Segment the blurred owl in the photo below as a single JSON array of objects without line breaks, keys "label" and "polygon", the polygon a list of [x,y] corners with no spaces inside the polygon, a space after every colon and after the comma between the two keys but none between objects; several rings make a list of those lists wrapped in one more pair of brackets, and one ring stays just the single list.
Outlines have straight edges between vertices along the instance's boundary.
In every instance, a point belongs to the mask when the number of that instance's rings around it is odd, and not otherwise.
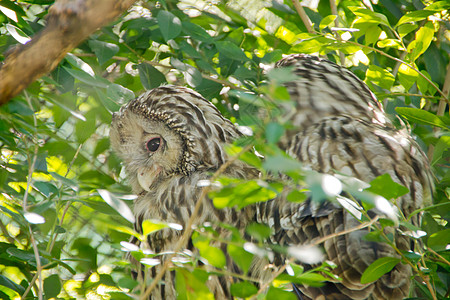
[{"label": "blurred owl", "polygon": [[[407,216],[431,197],[432,181],[427,159],[413,139],[404,130],[396,130],[386,116],[380,104],[366,85],[351,72],[329,61],[306,55],[289,55],[276,64],[277,68],[290,67],[297,79],[285,84],[296,109],[287,116],[294,128],[287,131],[279,146],[306,167],[324,174],[344,174],[369,182],[380,175],[388,173],[394,181],[407,187],[410,192],[395,202],[401,213]],[[138,196],[134,206],[137,231],[145,219],[154,219],[186,225],[201,192],[198,182],[209,178],[229,158],[223,148],[241,136],[239,130],[210,103],[199,94],[187,88],[167,85],[149,91],[125,105],[113,117],[110,134],[112,148],[122,159],[134,193]],[[225,222],[243,231],[246,226],[255,221],[271,225],[273,232],[270,242],[285,246],[308,244],[315,239],[356,227],[360,222],[339,205],[329,202],[318,207],[310,200],[300,203],[288,202],[282,194],[275,199],[250,206],[242,210],[215,208],[209,198],[204,201],[196,223],[213,222]],[[327,240],[323,244],[325,258],[339,266],[332,271],[343,280],[338,282],[328,282],[321,288],[302,286],[296,288],[299,299],[401,299],[409,295],[412,273],[408,265],[399,264],[374,283],[360,284],[361,273],[377,258],[397,255],[391,246],[382,243],[370,242],[363,239],[368,230],[359,230]],[[172,230],[164,230],[148,236],[148,244],[154,252],[173,250],[181,232]],[[176,299],[173,272],[167,271],[163,281],[152,293],[152,299]],[[223,173],[228,176],[247,179],[259,177],[257,170],[236,159]],[[230,281],[223,277],[211,277],[207,284],[217,299],[231,299]],[[267,276],[265,260],[255,260],[248,275],[258,279]],[[397,248],[406,251],[410,249],[410,239],[392,228]],[[284,264],[283,257],[274,264]],[[413,220],[416,225],[419,221],[417,215]],[[152,268],[153,276],[159,268]]]}]

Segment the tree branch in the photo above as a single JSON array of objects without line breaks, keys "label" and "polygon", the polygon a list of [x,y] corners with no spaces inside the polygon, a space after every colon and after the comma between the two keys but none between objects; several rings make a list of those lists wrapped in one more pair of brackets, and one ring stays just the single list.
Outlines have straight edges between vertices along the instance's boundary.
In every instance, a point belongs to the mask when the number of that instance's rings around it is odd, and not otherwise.
[{"label": "tree branch", "polygon": [[33,37],[31,41],[23,45],[19,45],[12,49],[5,59],[4,63],[0,69],[0,105],[4,104],[38,78],[54,69],[63,58],[70,51],[100,27],[105,25],[112,21],[135,2],[135,0],[58,0],[50,9],[47,18],[47,24],[45,28]]}]

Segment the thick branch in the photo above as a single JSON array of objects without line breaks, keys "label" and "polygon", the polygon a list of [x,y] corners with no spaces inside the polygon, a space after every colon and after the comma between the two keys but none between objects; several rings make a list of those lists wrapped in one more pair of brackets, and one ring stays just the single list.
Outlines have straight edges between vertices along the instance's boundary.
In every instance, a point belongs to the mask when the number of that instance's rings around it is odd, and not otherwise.
[{"label": "thick branch", "polygon": [[106,25],[117,17],[135,2],[135,0],[59,0],[50,8],[47,20],[47,25],[43,30],[33,37],[31,41],[23,45],[16,46],[7,56],[3,64],[0,69],[0,105],[5,103],[19,93],[31,83],[43,75],[53,70],[69,51],[70,51],[100,27]]}]

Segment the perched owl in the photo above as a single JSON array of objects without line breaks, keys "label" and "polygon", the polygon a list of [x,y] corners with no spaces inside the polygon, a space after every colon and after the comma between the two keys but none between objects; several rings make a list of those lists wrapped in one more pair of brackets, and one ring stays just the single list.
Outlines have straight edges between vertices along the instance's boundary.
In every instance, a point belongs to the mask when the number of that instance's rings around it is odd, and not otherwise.
[{"label": "perched owl", "polygon": [[[394,128],[377,100],[365,84],[349,71],[329,61],[306,55],[290,55],[278,62],[275,67],[291,67],[297,79],[286,84],[296,109],[287,117],[294,126],[280,141],[280,147],[308,168],[325,174],[346,174],[367,182],[387,172],[394,180],[411,190],[395,203],[404,215],[408,215],[430,197],[432,190],[431,176],[426,158],[414,141],[406,132]],[[114,114],[110,132],[112,148],[122,159],[134,193],[138,195],[134,208],[137,231],[144,219],[154,219],[186,225],[201,191],[198,182],[209,178],[228,158],[223,146],[231,143],[241,135],[234,125],[222,116],[216,108],[199,94],[187,88],[167,85],[154,89],[131,101]],[[243,231],[248,224],[256,221],[273,227],[272,243],[286,246],[308,244],[314,239],[356,227],[360,222],[338,204],[326,202],[318,206],[310,200],[300,203],[288,202],[282,194],[270,201],[249,206],[242,210],[215,208],[209,198],[204,201],[197,223],[210,222],[225,222]],[[360,284],[360,278],[366,267],[379,257],[397,255],[389,245],[362,240],[368,230],[360,230],[325,241],[323,247],[326,258],[339,266],[333,271],[342,278],[342,282],[328,282],[322,288],[297,287],[300,299],[401,299],[408,296],[411,282],[411,269],[406,265],[400,264],[373,284]],[[148,237],[148,245],[156,252],[172,250],[181,233],[173,230],[162,230]],[[166,272],[163,283],[152,293],[152,299],[175,299],[174,273]],[[258,171],[237,159],[225,171],[225,175],[240,178],[258,178]],[[212,277],[207,283],[217,299],[232,299],[229,289],[230,281],[222,277]],[[259,259],[254,262],[249,275],[257,279],[267,275],[266,261]],[[410,240],[392,228],[397,247],[402,250],[410,249]],[[283,257],[278,257],[274,264],[284,264]],[[159,268],[152,268],[154,276]]]}]

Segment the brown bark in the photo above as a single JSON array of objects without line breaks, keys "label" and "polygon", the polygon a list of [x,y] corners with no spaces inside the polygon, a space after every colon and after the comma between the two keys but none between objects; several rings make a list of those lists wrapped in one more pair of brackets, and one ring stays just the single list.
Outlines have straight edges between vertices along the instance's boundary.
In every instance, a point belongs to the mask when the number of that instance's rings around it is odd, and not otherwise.
[{"label": "brown bark", "polygon": [[47,18],[47,24],[45,28],[33,37],[31,41],[23,45],[19,45],[12,49],[5,59],[3,64],[0,68],[0,105],[4,104],[38,78],[54,69],[63,58],[70,51],[100,27],[106,25],[112,21],[133,4],[136,0],[58,0],[50,9]]}]

